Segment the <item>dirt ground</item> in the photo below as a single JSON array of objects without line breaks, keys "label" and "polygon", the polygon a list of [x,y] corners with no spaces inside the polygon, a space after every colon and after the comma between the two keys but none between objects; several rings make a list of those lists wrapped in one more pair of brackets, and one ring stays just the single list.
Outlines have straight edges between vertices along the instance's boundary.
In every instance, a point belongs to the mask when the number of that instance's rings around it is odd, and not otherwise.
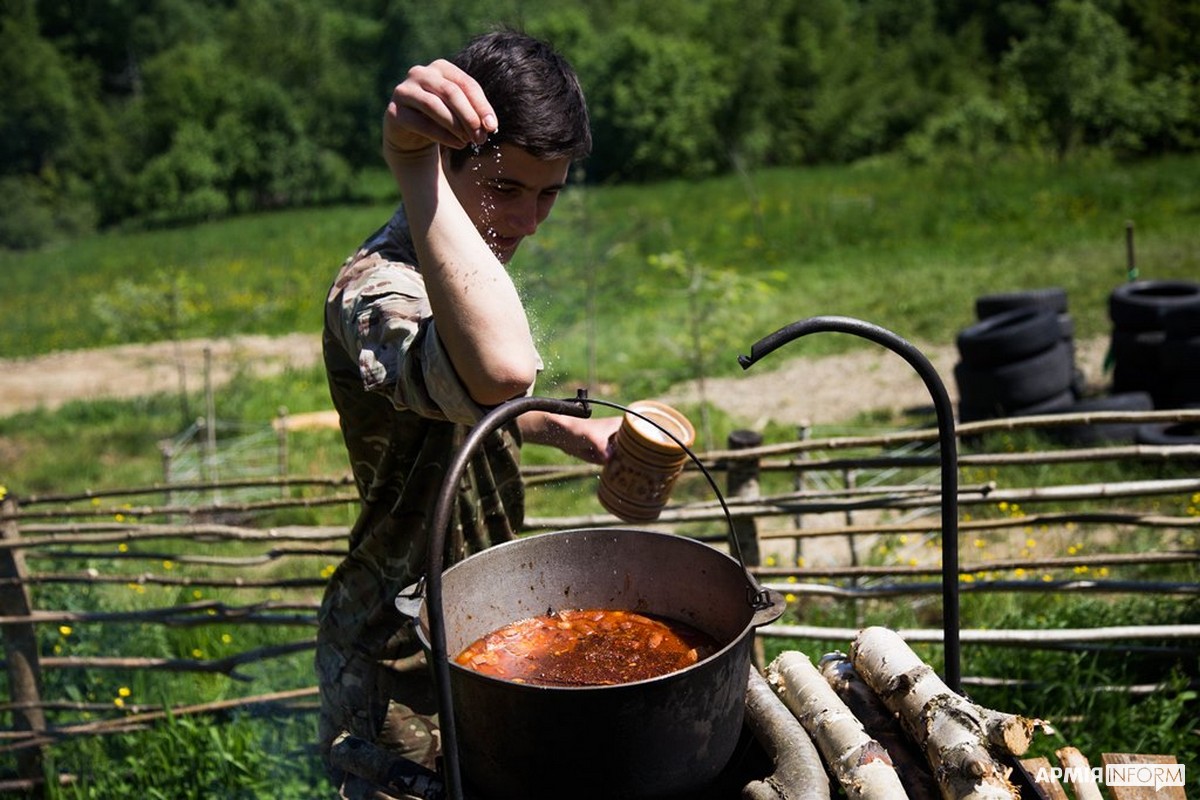
[{"label": "dirt ground", "polygon": [[[320,360],[320,341],[316,335],[294,334],[282,337],[250,336],[122,346],[58,353],[30,358],[0,359],[0,417],[39,407],[53,409],[70,400],[131,397],[179,390],[182,372],[188,391],[202,390],[207,357],[213,386],[219,386],[237,374],[272,375],[291,367],[306,367]],[[872,346],[843,355],[817,358],[776,353],[741,376],[706,381],[707,399],[746,427],[761,428],[768,420],[783,424],[829,424],[851,419],[861,413],[880,410],[898,411],[930,406],[930,395],[912,368],[900,357],[880,347]],[[944,381],[952,399],[957,398],[951,369],[958,357],[953,345],[920,347]],[[1089,379],[1098,379],[1107,341],[1099,339],[1076,343],[1078,365]],[[690,384],[676,387],[661,398],[669,402],[690,402],[698,397],[697,386]]]}]

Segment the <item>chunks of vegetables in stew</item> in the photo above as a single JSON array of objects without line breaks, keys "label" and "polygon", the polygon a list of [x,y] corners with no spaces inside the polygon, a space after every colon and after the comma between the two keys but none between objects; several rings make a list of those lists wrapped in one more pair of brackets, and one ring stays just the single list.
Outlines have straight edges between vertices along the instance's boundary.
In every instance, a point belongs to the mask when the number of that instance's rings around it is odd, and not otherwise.
[{"label": "chunks of vegetables in stew", "polygon": [[619,684],[652,678],[685,668],[714,653],[720,647],[713,638],[691,626],[666,618],[620,610],[584,609],[560,611],[516,622],[485,635],[464,649],[455,659],[458,664],[488,675],[531,684],[559,686],[593,686]]}]

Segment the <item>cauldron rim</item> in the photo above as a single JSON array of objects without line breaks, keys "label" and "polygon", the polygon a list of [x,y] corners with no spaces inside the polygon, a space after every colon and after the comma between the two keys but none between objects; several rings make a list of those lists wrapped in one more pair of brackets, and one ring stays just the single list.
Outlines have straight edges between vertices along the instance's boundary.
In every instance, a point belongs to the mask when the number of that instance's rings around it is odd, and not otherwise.
[{"label": "cauldron rim", "polygon": [[[575,686],[563,686],[526,683],[478,672],[462,665],[450,653],[449,664],[451,670],[475,680],[501,685],[511,691],[538,693],[571,693],[607,690],[614,694],[622,690],[675,679],[684,680],[690,673],[704,669],[711,663],[726,657],[731,650],[740,646],[746,636],[752,634],[754,629],[765,622],[756,619],[755,611],[747,593],[745,622],[734,636],[722,635],[718,636],[711,631],[704,631],[722,643],[719,649],[693,664],[658,676],[614,684]],[[631,535],[655,537],[673,542],[671,546],[691,548],[712,558],[740,574],[744,574],[744,568],[738,560],[729,554],[704,542],[686,536],[642,528],[615,526],[611,527],[581,527],[527,534],[474,553],[450,566],[442,573],[446,577],[463,565],[484,557],[492,557],[508,548],[526,546],[533,541],[577,535]],[[419,640],[427,654],[431,649],[428,623],[428,604],[423,598],[414,626]],[[623,610],[672,617],[652,609],[636,608],[619,608]]]}]

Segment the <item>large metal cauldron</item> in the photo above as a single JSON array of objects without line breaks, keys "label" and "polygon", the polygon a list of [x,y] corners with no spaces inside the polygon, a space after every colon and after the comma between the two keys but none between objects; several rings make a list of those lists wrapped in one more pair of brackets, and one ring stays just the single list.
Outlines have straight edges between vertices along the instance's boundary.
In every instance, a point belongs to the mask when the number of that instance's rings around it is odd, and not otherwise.
[{"label": "large metal cauldron", "polygon": [[[591,414],[583,394],[576,402],[522,397],[494,410],[475,427],[451,465],[431,529],[431,557],[418,629],[427,648],[438,686],[445,777],[450,797],[470,796],[488,798],[682,798],[713,781],[729,761],[741,732],[754,628],[778,618],[784,608],[782,598],[758,585],[743,563],[703,543],[675,535],[632,529],[580,529],[521,538],[478,553],[442,572],[444,541],[455,487],[480,439],[512,417],[533,409],[584,417]],[[691,625],[713,636],[722,646],[717,653],[689,668],[653,679],[615,686],[549,687],[520,684],[482,675],[452,662],[453,656],[479,637],[512,622],[562,608],[609,608],[663,615]]]},{"label": "large metal cauldron", "polygon": [[443,609],[449,654],[456,654],[479,637],[511,622],[562,608],[624,609],[663,615],[706,631],[724,646],[718,653],[688,668],[659,678],[621,685],[590,687],[553,687],[525,685],[490,677],[453,664],[449,676],[457,722],[459,758],[471,794],[491,798],[569,797],[641,798],[685,795],[711,783],[730,760],[741,731],[754,627],[762,623],[747,601],[746,577],[739,562],[709,546],[680,536],[633,529],[592,529],[548,533],[503,544],[466,559],[443,573]]}]

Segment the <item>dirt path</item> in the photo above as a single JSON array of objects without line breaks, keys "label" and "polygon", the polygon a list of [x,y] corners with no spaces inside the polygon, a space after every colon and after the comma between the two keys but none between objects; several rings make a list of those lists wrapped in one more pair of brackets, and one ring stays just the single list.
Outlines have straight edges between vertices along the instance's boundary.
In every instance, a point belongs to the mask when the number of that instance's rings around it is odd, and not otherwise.
[{"label": "dirt path", "polygon": [[187,340],[177,344],[168,342],[65,352],[29,358],[0,359],[0,417],[39,407],[54,409],[69,401],[105,398],[127,398],[180,389],[182,363],[188,391],[195,391],[203,388],[206,352],[211,353],[211,375],[214,386],[221,385],[243,370],[258,375],[277,374],[289,367],[304,367],[315,363],[320,355],[320,340],[316,335],[293,334],[281,337],[256,336]]},{"label": "dirt path", "polygon": [[[219,386],[237,374],[274,375],[289,367],[302,368],[318,363],[321,343],[316,335],[294,334],[281,337],[249,336],[103,348],[20,359],[0,359],[0,417],[39,407],[51,409],[75,399],[125,398],[180,389],[180,362],[184,365],[188,391],[198,391],[203,385],[206,351],[211,354],[211,381]],[[848,420],[863,412],[888,409],[897,411],[930,405],[929,393],[911,367],[898,356],[882,348],[874,347],[825,358],[793,357],[780,353],[741,376],[707,381],[708,400],[746,427],[760,427],[769,419],[781,424],[826,423]],[[957,358],[953,345],[921,347],[941,376],[953,400],[957,396],[951,371]],[[1107,344],[1103,339],[1077,343],[1078,364],[1088,378],[1097,377]],[[669,402],[692,402],[699,396],[695,385],[686,384],[669,391],[663,398]]]}]

